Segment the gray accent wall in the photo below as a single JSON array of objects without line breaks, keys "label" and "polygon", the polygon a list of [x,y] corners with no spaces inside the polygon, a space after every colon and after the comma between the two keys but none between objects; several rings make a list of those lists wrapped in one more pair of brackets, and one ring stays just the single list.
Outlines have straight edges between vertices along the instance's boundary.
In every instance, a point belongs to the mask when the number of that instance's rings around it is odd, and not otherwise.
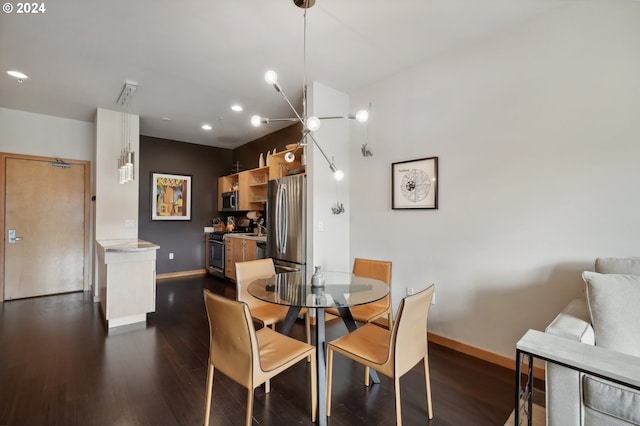
[{"label": "gray accent wall", "polygon": [[[160,274],[203,269],[205,265],[204,238],[204,227],[211,226],[212,218],[217,215],[217,180],[218,176],[228,173],[232,159],[232,150],[180,142],[140,135],[139,206],[138,238],[156,243],[161,247],[157,253],[156,273]],[[192,200],[190,221],[151,221],[151,182],[153,172],[186,175],[192,176]],[[174,260],[169,260],[169,253],[174,253]]]}]

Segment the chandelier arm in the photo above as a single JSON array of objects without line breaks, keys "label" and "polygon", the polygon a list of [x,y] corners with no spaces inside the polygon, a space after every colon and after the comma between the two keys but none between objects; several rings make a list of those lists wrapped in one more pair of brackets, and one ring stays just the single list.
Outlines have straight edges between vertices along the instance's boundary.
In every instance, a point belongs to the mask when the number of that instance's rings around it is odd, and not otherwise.
[{"label": "chandelier arm", "polygon": [[355,120],[357,116],[353,115],[345,115],[343,116],[335,116],[317,117],[317,118],[321,120],[340,119],[344,119]]},{"label": "chandelier arm", "polygon": [[261,119],[263,119],[265,123],[276,122],[283,122],[287,121],[292,122],[297,122],[300,120],[297,118],[292,117],[290,118],[267,118],[265,117]]}]

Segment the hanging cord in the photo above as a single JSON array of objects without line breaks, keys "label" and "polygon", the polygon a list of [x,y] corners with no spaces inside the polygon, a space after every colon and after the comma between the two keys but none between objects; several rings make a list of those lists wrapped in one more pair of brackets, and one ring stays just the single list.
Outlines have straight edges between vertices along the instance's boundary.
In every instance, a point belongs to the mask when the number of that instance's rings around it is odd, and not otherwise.
[{"label": "hanging cord", "polygon": [[370,157],[374,155],[371,151],[367,146],[368,144],[369,126],[371,115],[372,108],[372,104],[373,103],[369,102],[369,109],[368,107],[369,115],[369,119],[366,124],[365,131],[365,136],[363,145],[361,146],[361,150],[363,157]]},{"label": "hanging cord", "polygon": [[307,7],[305,7],[303,14],[303,119],[306,120],[307,118],[307,86],[306,79],[307,75],[306,62],[307,26]]},{"label": "hanging cord", "polygon": [[338,185],[336,181],[336,203],[335,207],[331,207],[332,212],[334,215],[338,215],[345,212],[345,210],[343,204],[339,202],[339,198]]}]

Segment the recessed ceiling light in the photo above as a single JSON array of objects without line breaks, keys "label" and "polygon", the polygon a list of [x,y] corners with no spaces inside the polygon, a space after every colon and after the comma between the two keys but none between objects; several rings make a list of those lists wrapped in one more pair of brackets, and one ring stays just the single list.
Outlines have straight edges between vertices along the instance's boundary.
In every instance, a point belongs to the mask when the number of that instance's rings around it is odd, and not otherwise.
[{"label": "recessed ceiling light", "polygon": [[7,70],[7,74],[17,79],[21,82],[23,80],[28,78],[29,77],[25,74],[19,71],[15,70]]},{"label": "recessed ceiling light", "polygon": [[209,124],[204,124],[201,126],[203,130],[208,130],[206,131],[212,130],[212,126]]},{"label": "recessed ceiling light", "polygon": [[241,105],[235,104],[231,106],[231,109],[236,112],[240,112],[243,111],[243,107]]}]

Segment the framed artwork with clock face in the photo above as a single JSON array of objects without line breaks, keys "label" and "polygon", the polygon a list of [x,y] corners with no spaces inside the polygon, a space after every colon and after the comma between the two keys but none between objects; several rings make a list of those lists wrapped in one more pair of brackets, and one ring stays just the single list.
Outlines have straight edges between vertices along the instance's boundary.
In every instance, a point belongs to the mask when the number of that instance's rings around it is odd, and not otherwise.
[{"label": "framed artwork with clock face", "polygon": [[438,157],[430,157],[421,159],[392,163],[392,209],[438,209]]}]

